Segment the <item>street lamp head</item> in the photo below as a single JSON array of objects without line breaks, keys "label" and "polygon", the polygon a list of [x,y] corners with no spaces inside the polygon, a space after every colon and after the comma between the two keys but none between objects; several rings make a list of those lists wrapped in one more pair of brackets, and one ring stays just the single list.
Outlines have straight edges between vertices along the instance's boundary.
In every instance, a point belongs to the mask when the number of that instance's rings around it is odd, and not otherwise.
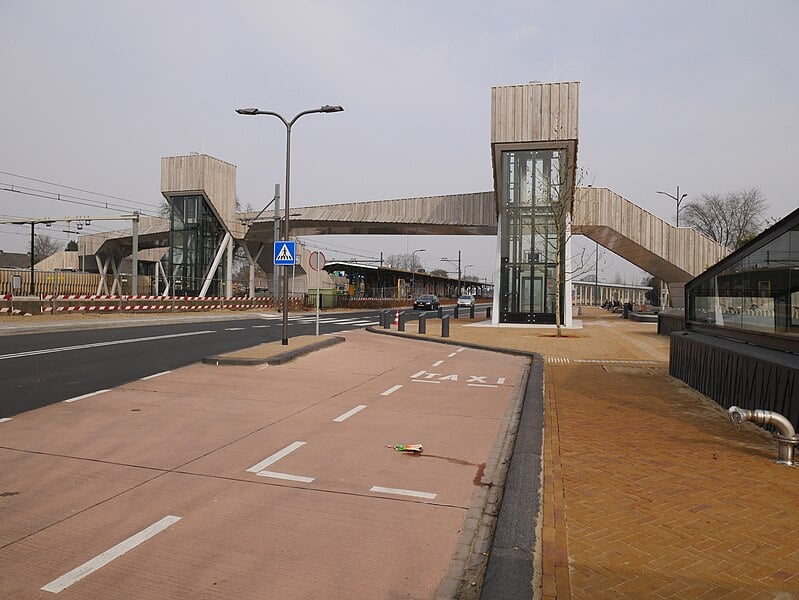
[{"label": "street lamp head", "polygon": [[247,115],[256,115],[259,113],[259,109],[255,108],[240,108],[235,110],[238,114]]},{"label": "street lamp head", "polygon": [[326,113],[341,112],[344,110],[342,106],[338,105],[325,105],[320,108],[320,112]]}]

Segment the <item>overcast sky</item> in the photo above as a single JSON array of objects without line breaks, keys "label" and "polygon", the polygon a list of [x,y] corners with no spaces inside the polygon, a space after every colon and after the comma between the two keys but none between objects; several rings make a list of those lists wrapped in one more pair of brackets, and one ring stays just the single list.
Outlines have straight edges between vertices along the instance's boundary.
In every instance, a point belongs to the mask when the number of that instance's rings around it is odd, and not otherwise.
[{"label": "overcast sky", "polygon": [[[699,194],[759,185],[770,203],[772,217],[782,217],[797,207],[793,148],[799,138],[799,3],[794,1],[530,1],[235,1],[69,1],[3,0],[0,11],[0,183],[114,203],[112,211],[0,191],[0,217],[120,214],[120,206],[152,213],[160,200],[160,157],[201,151],[238,166],[238,196],[244,206],[263,207],[284,174],[285,128],[276,118],[238,116],[234,108],[256,106],[291,115],[324,104],[342,104],[344,113],[303,117],[292,135],[292,206],[484,191],[493,189],[489,146],[490,86],[542,81],[581,81],[579,162],[590,171],[593,186],[606,186],[664,219],[674,220],[674,202],[656,192]],[[492,278],[496,241],[490,237],[329,236],[318,240],[329,259],[426,249],[420,256],[426,269],[441,268],[440,257],[461,251],[471,274]],[[24,253],[29,245],[27,229],[0,224],[0,250]],[[616,259],[600,279],[633,272]],[[55,225],[44,232],[67,240]],[[86,191],[43,184],[48,181]],[[127,200],[92,196],[97,192]]]}]

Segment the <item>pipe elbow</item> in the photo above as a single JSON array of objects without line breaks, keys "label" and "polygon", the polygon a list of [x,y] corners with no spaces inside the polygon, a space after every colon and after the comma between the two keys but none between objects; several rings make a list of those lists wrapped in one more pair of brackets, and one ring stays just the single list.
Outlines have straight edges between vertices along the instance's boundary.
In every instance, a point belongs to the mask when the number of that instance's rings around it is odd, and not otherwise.
[{"label": "pipe elbow", "polygon": [[764,424],[769,424],[775,427],[781,435],[787,438],[795,438],[796,434],[792,423],[782,414],[771,411],[760,411],[764,413]]},{"label": "pipe elbow", "polygon": [[750,421],[759,425],[771,425],[777,429],[779,434],[787,438],[794,438],[796,434],[792,423],[782,414],[772,411],[758,409],[753,411],[733,406],[728,409],[731,422],[736,425],[740,425],[744,421]]}]

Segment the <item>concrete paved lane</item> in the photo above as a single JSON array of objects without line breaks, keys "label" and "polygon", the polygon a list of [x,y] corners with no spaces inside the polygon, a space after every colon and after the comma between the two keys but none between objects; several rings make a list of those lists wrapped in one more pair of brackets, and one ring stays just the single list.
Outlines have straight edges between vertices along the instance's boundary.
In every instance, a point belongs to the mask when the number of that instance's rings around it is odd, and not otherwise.
[{"label": "concrete paved lane", "polygon": [[[0,590],[14,598],[357,598],[431,598],[449,567],[475,491],[482,485],[483,469],[518,386],[524,362],[515,357],[353,331],[344,343],[279,367],[221,367],[194,365],[80,400],[41,408],[0,423]],[[423,455],[405,455],[385,446],[396,443],[423,443]]]}]

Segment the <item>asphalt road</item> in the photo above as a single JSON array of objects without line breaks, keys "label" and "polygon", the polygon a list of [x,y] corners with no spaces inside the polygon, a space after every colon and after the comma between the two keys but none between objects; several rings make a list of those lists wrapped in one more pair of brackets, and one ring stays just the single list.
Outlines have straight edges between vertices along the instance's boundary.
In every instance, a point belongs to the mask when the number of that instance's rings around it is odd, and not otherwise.
[{"label": "asphalt road", "polygon": [[[51,404],[115,387],[131,381],[172,370],[199,361],[206,356],[224,353],[282,339],[282,315],[265,313],[261,315],[235,316],[210,315],[205,319],[167,319],[120,326],[120,320],[104,320],[100,322],[69,325],[69,329],[33,327],[16,334],[0,335],[0,419]],[[322,313],[320,317],[320,335],[375,324],[378,320],[378,310],[330,314]],[[289,338],[315,333],[315,315],[311,313],[296,313],[289,316]],[[405,310],[412,315],[417,317],[422,311]],[[453,307],[445,307],[444,313],[452,315]]]},{"label": "asphalt road", "polygon": [[[0,336],[0,419],[55,403],[110,388],[138,379],[178,368],[201,360],[204,356],[223,353],[282,339],[282,316],[274,314],[266,316],[233,317],[226,319],[175,321],[119,327],[119,323],[94,323],[64,331],[42,332]],[[364,326],[377,321],[376,311],[320,315],[320,335]],[[292,337],[315,334],[314,314],[300,313],[289,317],[289,349]]]}]

